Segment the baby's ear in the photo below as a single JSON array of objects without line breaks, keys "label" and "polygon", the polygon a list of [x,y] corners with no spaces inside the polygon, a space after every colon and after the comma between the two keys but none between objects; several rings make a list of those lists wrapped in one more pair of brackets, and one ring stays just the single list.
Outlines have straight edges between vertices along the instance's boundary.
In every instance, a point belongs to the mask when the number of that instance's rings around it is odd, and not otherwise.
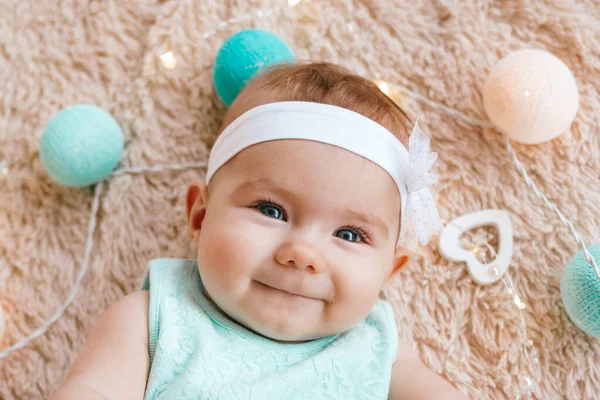
[{"label": "baby's ear", "polygon": [[206,184],[202,181],[194,181],[189,187],[186,194],[186,214],[188,225],[191,244],[192,249],[196,249],[198,244],[200,231],[205,217],[208,200],[208,192]]},{"label": "baby's ear", "polygon": [[410,250],[401,247],[397,247],[394,256],[392,269],[387,279],[391,279],[401,268],[408,264],[413,254]]}]

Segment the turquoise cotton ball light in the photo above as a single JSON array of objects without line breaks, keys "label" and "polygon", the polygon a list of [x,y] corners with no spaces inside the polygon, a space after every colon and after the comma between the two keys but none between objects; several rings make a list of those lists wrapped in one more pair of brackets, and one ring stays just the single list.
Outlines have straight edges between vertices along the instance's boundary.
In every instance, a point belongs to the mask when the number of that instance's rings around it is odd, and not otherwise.
[{"label": "turquoise cotton ball light", "polygon": [[90,105],[76,105],[64,109],[53,116],[45,127],[40,143],[40,158],[42,164],[52,179],[61,184],[68,187],[86,187],[109,177],[119,162],[124,148],[124,141],[122,132],[118,123],[109,113],[98,107]]},{"label": "turquoise cotton ball light", "polygon": [[294,62],[294,55],[285,42],[275,35],[266,31],[254,29],[249,29],[234,34],[223,43],[216,56],[213,67],[213,76],[216,92],[224,103],[229,106],[256,72],[266,67],[277,64]]},{"label": "turquoise cotton ball light", "polygon": [[[565,309],[571,320],[576,326],[587,334],[600,339],[600,280],[596,275],[593,268],[586,259],[582,251],[579,251],[569,262],[563,274],[561,285],[561,295]],[[588,247],[589,252],[597,263],[600,264],[600,243],[596,243]]]}]

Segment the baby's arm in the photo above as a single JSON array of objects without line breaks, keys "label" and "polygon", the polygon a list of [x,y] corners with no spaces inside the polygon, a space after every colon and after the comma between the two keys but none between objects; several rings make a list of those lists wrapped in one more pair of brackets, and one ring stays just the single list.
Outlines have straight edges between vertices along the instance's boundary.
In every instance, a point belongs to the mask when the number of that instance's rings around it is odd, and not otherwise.
[{"label": "baby's arm", "polygon": [[417,353],[411,348],[399,340],[397,357],[392,369],[392,375],[388,400],[467,400],[467,397],[439,376],[426,367],[420,360]]},{"label": "baby's arm", "polygon": [[128,295],[109,308],[94,326],[82,350],[72,367],[63,386],[51,398],[51,400],[88,399],[94,400],[117,399],[142,399],[144,395],[149,368],[148,339],[148,309],[149,295],[147,290]]}]

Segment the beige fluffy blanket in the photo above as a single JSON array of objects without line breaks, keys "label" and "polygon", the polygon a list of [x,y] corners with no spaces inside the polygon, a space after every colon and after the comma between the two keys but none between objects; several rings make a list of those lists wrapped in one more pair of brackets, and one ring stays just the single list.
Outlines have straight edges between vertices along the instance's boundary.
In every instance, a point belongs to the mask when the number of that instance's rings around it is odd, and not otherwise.
[{"label": "beige fluffy blanket", "polygon": [[[122,126],[128,143],[122,164],[139,166],[205,160],[225,110],[213,91],[211,63],[220,44],[230,35],[249,26],[269,30],[283,37],[299,58],[337,62],[365,76],[398,83],[474,117],[484,118],[481,91],[487,73],[498,60],[513,50],[533,47],[551,50],[574,71],[581,96],[581,109],[569,132],[550,143],[538,146],[514,146],[537,184],[571,219],[589,243],[599,239],[600,203],[598,122],[600,65],[600,6],[596,0],[471,0],[467,1],[313,0],[288,9],[286,0],[224,1],[218,0],[3,0],[0,9],[0,302],[8,320],[1,348],[16,342],[51,317],[73,286],[83,254],[92,196],[89,189],[66,189],[50,181],[38,158],[38,143],[44,125],[60,108],[77,103],[96,104],[110,111]],[[437,196],[444,220],[489,207],[508,210],[515,229],[515,251],[511,274],[524,301],[530,357],[525,359],[519,313],[502,283],[481,288],[470,279],[463,265],[446,262],[432,244],[383,291],[394,304],[401,334],[417,347],[425,363],[474,398],[489,399],[516,398],[526,376],[531,376],[535,399],[596,399],[600,388],[600,343],[574,328],[562,308],[559,287],[562,270],[576,249],[575,241],[526,186],[511,162],[499,133],[467,125],[419,102],[404,100],[412,115],[421,115],[421,124],[433,137],[433,149],[439,152]],[[136,289],[150,259],[157,257],[189,257],[183,196],[187,183],[204,171],[114,177],[103,195],[90,270],[72,307],[44,336],[0,362],[0,399],[46,399],[61,383],[96,319],[111,303]],[[175,70],[162,68],[159,56],[170,50],[178,60]]]}]

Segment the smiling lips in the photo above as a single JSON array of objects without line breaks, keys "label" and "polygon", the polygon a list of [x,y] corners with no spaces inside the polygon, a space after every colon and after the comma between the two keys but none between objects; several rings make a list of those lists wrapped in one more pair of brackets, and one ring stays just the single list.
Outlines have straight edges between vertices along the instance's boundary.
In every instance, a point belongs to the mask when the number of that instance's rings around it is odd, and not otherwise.
[{"label": "smiling lips", "polygon": [[318,299],[311,297],[305,296],[301,294],[290,291],[276,287],[275,287],[259,281],[255,281],[262,285],[267,287],[273,290],[275,290],[289,294],[295,296],[301,297],[312,300],[318,300]]}]

